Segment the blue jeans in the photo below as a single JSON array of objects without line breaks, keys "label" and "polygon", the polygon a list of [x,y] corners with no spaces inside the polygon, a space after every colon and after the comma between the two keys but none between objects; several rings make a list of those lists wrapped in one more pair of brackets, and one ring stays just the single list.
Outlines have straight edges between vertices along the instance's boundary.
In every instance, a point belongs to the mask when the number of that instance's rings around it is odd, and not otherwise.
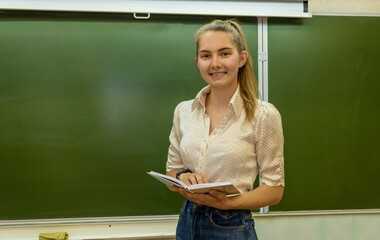
[{"label": "blue jeans", "polygon": [[222,210],[206,206],[199,205],[186,199],[181,210],[176,232],[176,239],[179,240],[235,240],[258,240],[254,227],[254,223],[250,210]]}]

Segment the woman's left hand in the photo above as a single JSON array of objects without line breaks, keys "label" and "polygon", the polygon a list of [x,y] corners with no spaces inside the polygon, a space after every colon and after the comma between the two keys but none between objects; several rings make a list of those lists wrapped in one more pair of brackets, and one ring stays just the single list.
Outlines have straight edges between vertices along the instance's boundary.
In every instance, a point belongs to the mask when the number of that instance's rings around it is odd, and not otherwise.
[{"label": "woman's left hand", "polygon": [[229,204],[228,206],[229,200],[228,198],[227,198],[225,193],[214,190],[212,190],[207,194],[200,194],[187,192],[187,191],[179,187],[178,191],[179,193],[189,200],[194,202],[198,204],[199,205],[204,205],[224,210],[226,210],[230,209]]}]

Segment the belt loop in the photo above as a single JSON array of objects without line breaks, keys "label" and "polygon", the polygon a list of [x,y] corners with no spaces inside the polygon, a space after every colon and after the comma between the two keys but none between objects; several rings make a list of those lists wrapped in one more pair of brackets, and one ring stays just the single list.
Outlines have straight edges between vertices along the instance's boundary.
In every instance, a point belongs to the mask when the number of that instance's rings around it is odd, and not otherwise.
[{"label": "belt loop", "polygon": [[248,212],[250,213],[245,215],[245,220],[248,220],[252,219],[252,212],[250,211]]},{"label": "belt loop", "polygon": [[205,210],[205,214],[207,217],[211,215],[211,213],[214,208],[207,206]]},{"label": "belt loop", "polygon": [[186,213],[189,204],[189,200],[187,199],[184,200],[183,208]]}]

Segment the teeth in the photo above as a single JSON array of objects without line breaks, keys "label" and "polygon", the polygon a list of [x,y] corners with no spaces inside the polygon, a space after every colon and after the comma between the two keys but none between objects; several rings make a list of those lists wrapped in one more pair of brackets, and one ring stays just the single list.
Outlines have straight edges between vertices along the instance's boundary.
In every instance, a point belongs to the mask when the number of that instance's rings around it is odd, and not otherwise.
[{"label": "teeth", "polygon": [[225,73],[212,73],[212,76],[220,76],[224,74]]}]

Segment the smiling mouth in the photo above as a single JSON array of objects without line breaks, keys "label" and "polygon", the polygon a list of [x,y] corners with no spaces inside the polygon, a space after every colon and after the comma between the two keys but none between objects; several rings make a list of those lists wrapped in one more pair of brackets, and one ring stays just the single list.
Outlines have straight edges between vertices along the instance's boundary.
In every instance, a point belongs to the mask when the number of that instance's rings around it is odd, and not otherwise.
[{"label": "smiling mouth", "polygon": [[208,74],[211,75],[213,77],[218,77],[222,76],[226,74],[226,72],[221,72],[219,73],[212,73]]}]

